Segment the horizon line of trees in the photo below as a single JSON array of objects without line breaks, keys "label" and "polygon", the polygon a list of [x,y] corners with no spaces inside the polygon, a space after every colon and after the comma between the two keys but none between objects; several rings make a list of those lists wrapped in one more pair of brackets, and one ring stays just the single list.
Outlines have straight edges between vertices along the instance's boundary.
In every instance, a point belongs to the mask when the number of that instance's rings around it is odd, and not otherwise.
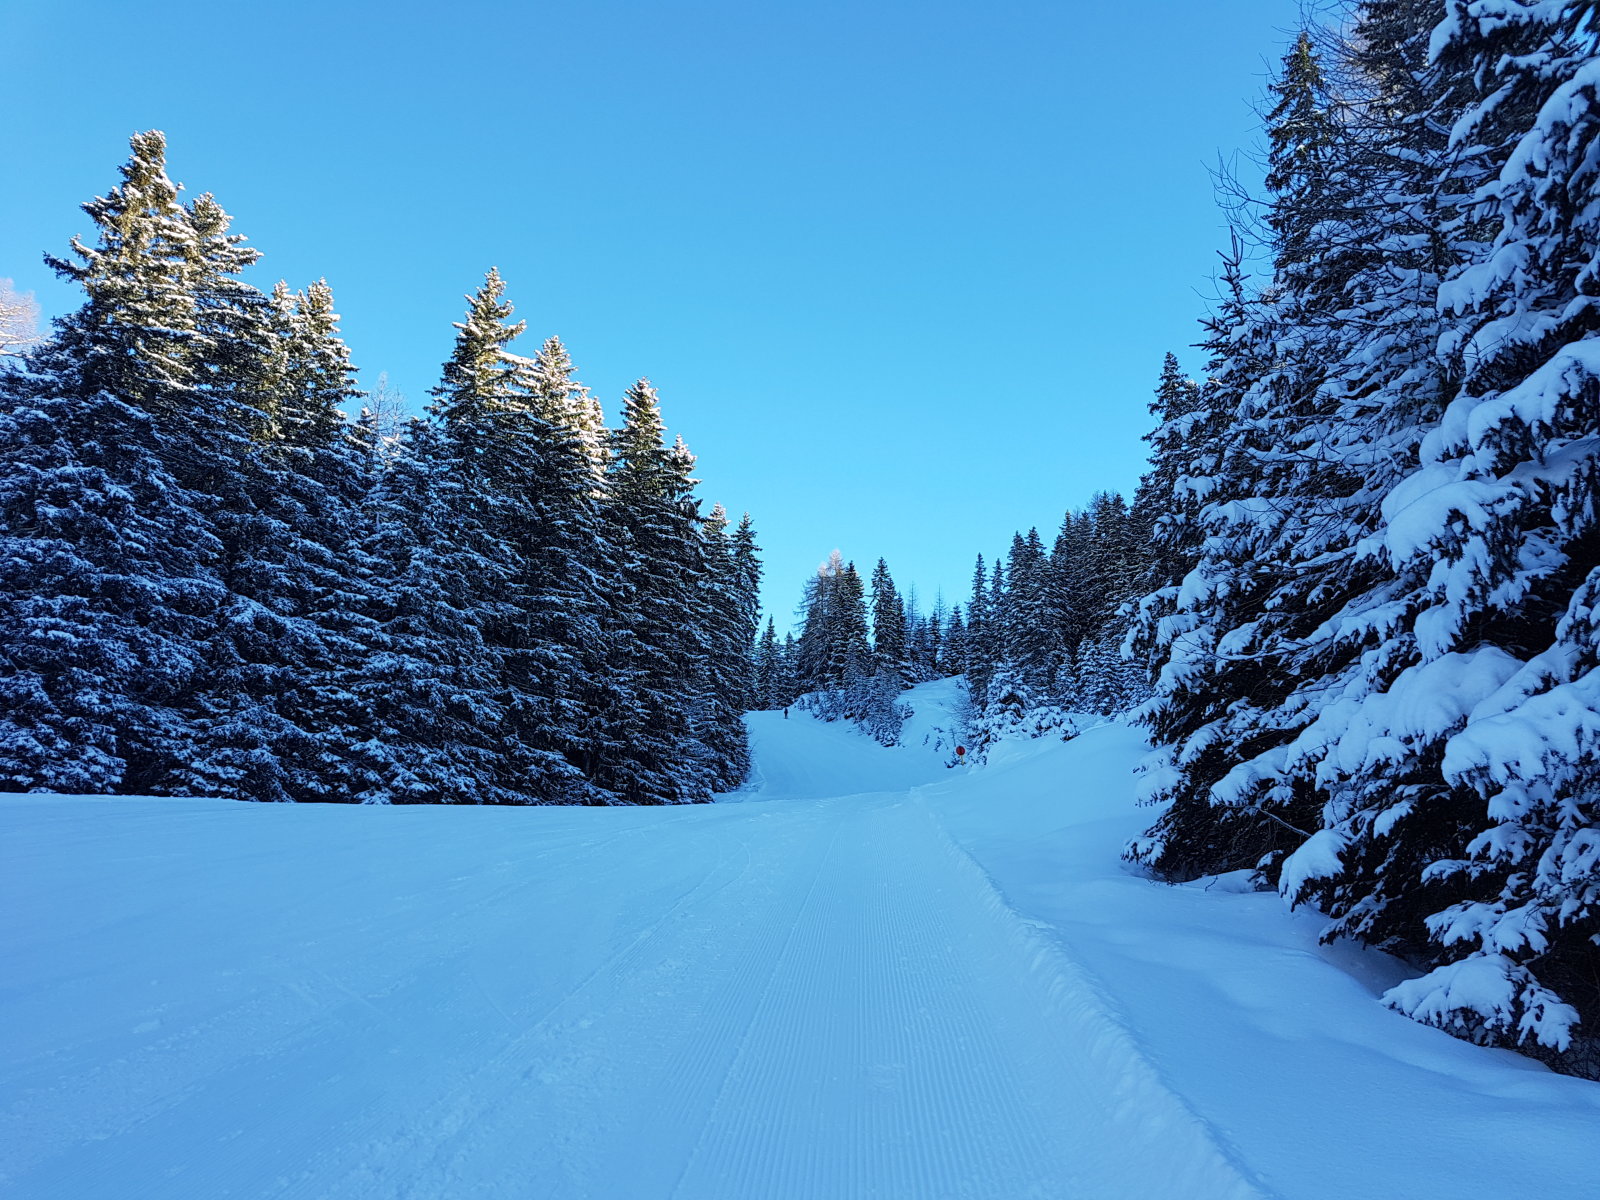
[{"label": "horizon line of trees", "polygon": [[184,204],[166,172],[163,134],[136,134],[119,185],[84,206],[98,236],[47,262],[83,289],[85,302],[0,375],[0,790],[370,802],[654,804],[702,801],[742,783],[749,767],[742,712],[751,705],[761,563],[749,514],[733,527],[720,505],[702,515],[689,449],[666,442],[657,394],[646,379],[626,391],[622,427],[610,430],[558,338],[527,358],[512,349],[522,332],[494,269],[473,294],[426,416],[389,429],[368,411],[350,423],[343,410],[361,399],[327,283],[262,293],[239,277],[257,258],[210,194]]},{"label": "horizon line of trees", "polygon": [[835,549],[806,583],[797,609],[802,631],[779,640],[770,616],[755,650],[757,707],[776,710],[800,701],[823,719],[852,719],[883,744],[896,745],[902,718],[899,693],[924,681],[965,674],[971,705],[968,740],[975,755],[1026,714],[1036,727],[1046,710],[1113,716],[1149,693],[1139,670],[1120,656],[1125,626],[1118,614],[1144,589],[1153,568],[1148,547],[1153,516],[1138,506],[1132,511],[1117,493],[1098,493],[1083,510],[1066,513],[1050,551],[1045,549],[1037,529],[1014,534],[1008,554],[996,557],[991,571],[979,554],[968,604],[946,607],[941,596],[925,615],[912,596],[901,595],[886,561],[879,557],[868,581]]},{"label": "horizon line of trees", "polygon": [[777,639],[775,621],[770,617],[757,643],[754,664],[756,709],[774,710],[801,702],[824,720],[851,719],[884,745],[896,745],[905,712],[896,699],[901,691],[922,682],[962,672],[965,665],[966,632],[960,608],[946,609],[941,596],[927,614],[922,612],[913,593],[901,594],[885,561],[880,558],[867,585],[852,562],[847,562],[836,548],[806,583],[797,609],[802,632]]}]

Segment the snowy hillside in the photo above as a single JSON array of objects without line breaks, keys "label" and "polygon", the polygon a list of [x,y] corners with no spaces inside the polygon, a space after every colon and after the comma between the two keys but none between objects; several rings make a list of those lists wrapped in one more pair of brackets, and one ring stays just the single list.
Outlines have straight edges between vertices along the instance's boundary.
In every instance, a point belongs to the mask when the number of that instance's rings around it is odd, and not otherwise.
[{"label": "snowy hillside", "polygon": [[388,808],[18,796],[0,800],[0,1195],[19,1197],[688,1197],[1267,1197],[1590,1196],[1600,1090],[1508,1053],[1476,1049],[1380,1008],[1373,996],[1391,981],[1384,960],[1316,946],[1314,920],[1287,917],[1276,897],[1153,884],[1123,871],[1117,850],[1149,817],[1130,805],[1128,767],[1143,747],[1126,728],[1106,725],[1070,742],[1002,744],[984,769],[948,769],[936,736],[957,693],[947,681],[913,690],[907,745],[888,751],[845,726],[777,712],[750,715],[756,775],[737,803],[685,808]]}]

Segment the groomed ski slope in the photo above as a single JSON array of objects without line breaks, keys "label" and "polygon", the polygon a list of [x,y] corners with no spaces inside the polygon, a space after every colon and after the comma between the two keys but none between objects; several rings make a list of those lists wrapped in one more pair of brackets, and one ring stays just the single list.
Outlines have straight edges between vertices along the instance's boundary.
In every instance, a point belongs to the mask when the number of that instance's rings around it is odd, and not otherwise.
[{"label": "groomed ski slope", "polygon": [[1071,741],[1000,746],[987,768],[948,770],[951,683],[917,688],[906,747],[886,751],[844,727],[770,713],[749,718],[758,769],[740,803],[667,810],[292,807],[206,801],[7,797],[0,808],[0,1195],[19,1197],[323,1197],[910,1198],[1593,1197],[1592,1150],[1600,1141],[1600,1086],[1554,1076],[1516,1055],[1474,1049],[1380,1009],[1374,998],[1396,972],[1382,957],[1317,947],[1313,915],[1285,915],[1275,897],[1156,885],[1123,872],[1115,851],[1150,816],[1127,801],[1137,737],[1112,726]]}]

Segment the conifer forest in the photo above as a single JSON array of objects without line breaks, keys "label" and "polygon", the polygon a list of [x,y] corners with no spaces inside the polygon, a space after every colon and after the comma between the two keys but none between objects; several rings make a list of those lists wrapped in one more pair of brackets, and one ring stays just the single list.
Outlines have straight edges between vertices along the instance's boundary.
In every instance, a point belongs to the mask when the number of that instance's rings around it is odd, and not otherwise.
[{"label": "conifer forest", "polygon": [[[1313,12],[1269,54],[1259,178],[1220,169],[1217,274],[1194,341],[1148,363],[1149,390],[1105,401],[1147,411],[1143,475],[1120,493],[1052,480],[1060,522],[1040,529],[973,494],[993,542],[959,548],[971,588],[950,599],[896,573],[895,512],[875,546],[814,529],[820,566],[793,574],[793,611],[763,603],[762,518],[702,497],[702,469],[647,378],[610,397],[583,385],[568,346],[517,318],[518,279],[473,262],[452,346],[425,400],[402,411],[364,390],[327,281],[255,283],[259,254],[215,196],[178,185],[165,133],[145,130],[84,212],[89,230],[45,255],[77,305],[38,323],[0,290],[0,787],[1,853],[20,870],[0,906],[29,916],[10,941],[20,1038],[0,1061],[0,1193],[21,1195],[836,1196],[1288,1197],[1593,1195],[1600,1078],[1600,4],[1590,0],[1356,0]],[[189,1153],[192,1191],[114,1189],[199,1129],[224,1144],[247,1118],[187,1114],[185,1098],[279,1087],[268,1067],[206,1048],[205,1020],[271,1064],[310,1054],[331,1135],[310,1142],[290,1103],[226,1154]],[[136,1017],[109,1006],[148,974],[214,989],[147,1071],[139,1047],[94,1049]],[[220,904],[214,936],[151,923],[165,873]],[[132,894],[149,956],[94,940],[109,926],[66,900]],[[77,939],[105,976],[82,991],[42,948]],[[313,901],[361,953],[317,949]],[[340,1099],[344,1071],[392,1099]],[[158,1076],[168,1099],[116,1107]],[[926,468],[962,487],[960,451]],[[438,1054],[437,1082],[400,1066]],[[314,872],[323,890],[277,909]]]}]

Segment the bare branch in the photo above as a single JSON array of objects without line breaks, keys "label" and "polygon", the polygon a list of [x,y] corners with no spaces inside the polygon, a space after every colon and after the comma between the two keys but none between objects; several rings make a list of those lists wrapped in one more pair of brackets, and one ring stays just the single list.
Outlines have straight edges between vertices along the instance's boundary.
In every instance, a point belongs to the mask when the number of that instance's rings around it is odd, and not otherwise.
[{"label": "bare branch", "polygon": [[10,278],[0,278],[0,357],[21,357],[27,348],[39,342],[39,309],[32,293],[17,292]]}]

